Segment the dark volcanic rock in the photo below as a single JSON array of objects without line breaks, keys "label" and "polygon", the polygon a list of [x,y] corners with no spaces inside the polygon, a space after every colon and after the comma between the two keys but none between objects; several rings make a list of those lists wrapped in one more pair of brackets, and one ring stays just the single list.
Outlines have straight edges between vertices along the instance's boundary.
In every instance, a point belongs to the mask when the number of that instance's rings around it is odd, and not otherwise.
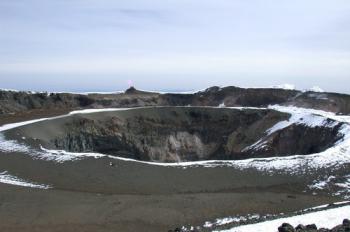
[{"label": "dark volcanic rock", "polygon": [[295,232],[296,230],[295,231],[294,227],[287,223],[283,223],[285,224],[281,224],[283,225],[279,227],[278,230],[280,232]]}]

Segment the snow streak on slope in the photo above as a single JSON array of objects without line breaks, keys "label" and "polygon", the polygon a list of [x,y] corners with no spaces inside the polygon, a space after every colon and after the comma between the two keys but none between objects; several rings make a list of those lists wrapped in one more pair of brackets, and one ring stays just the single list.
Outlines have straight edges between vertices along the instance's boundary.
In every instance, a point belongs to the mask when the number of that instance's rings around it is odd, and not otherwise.
[{"label": "snow streak on slope", "polygon": [[36,159],[39,159],[49,161],[53,161],[59,163],[70,161],[78,160],[90,157],[96,158],[107,157],[103,154],[93,153],[77,153],[58,150],[48,150],[42,147],[41,150],[37,150],[30,147],[24,144],[14,140],[9,140],[5,139],[3,135],[0,132],[0,152],[8,153],[17,152],[27,154],[31,156]]},{"label": "snow streak on slope", "polygon": [[6,172],[0,172],[0,183],[8,184],[13,185],[26,187],[43,189],[47,189],[51,188],[50,186],[28,182],[15,176],[9,174],[5,171]]},{"label": "snow streak on slope", "polygon": [[277,228],[284,223],[288,223],[295,227],[300,224],[306,225],[309,224],[316,224],[320,228],[332,228],[342,223],[342,220],[349,217],[350,206],[344,206],[342,207],[316,212],[291,217],[287,218],[282,218],[274,220],[253,224],[241,226],[220,232],[258,232],[277,231]]},{"label": "snow streak on slope", "polygon": [[68,161],[72,161],[90,157],[94,158],[98,159],[96,158],[106,157],[106,155],[97,153],[85,153],[69,152],[62,150],[49,150],[42,147],[41,148],[42,151],[36,153],[41,159],[54,161],[60,163],[62,163]]},{"label": "snow streak on slope", "polygon": [[7,124],[0,126],[0,132],[12,129],[23,126],[39,122],[48,120],[52,120],[62,118],[67,117],[71,115],[81,114],[96,113],[101,112],[120,111],[136,109],[138,108],[105,108],[103,109],[88,109],[73,111],[69,113],[66,115],[59,116],[47,118],[44,118],[32,120],[22,122]]},{"label": "snow streak on slope", "polygon": [[[3,131],[9,130],[15,128],[30,124],[32,124],[37,122],[53,119],[55,118],[43,118],[41,119],[31,120],[22,122],[7,124],[6,124],[2,126],[0,126],[0,132]],[[57,118],[59,117],[54,117]]]}]

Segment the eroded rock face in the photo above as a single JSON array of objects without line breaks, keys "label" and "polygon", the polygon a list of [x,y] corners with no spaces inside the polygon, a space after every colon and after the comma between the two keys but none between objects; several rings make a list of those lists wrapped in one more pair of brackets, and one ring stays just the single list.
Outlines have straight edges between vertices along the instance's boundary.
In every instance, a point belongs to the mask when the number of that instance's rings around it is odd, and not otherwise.
[{"label": "eroded rock face", "polygon": [[266,135],[266,131],[278,122],[288,119],[290,115],[272,110],[250,110],[217,109],[198,107],[163,107],[159,108],[136,109],[125,111],[119,111],[111,113],[102,113],[87,115],[77,115],[73,116],[60,125],[60,132],[47,137],[47,143],[53,148],[76,152],[97,152],[143,160],[170,162],[206,160],[244,159],[254,157],[266,157],[296,154],[309,154],[322,151],[333,145],[340,138],[338,134],[338,127],[327,128],[319,127],[311,128],[301,125],[294,124],[269,136],[266,145],[261,149],[245,149]]}]

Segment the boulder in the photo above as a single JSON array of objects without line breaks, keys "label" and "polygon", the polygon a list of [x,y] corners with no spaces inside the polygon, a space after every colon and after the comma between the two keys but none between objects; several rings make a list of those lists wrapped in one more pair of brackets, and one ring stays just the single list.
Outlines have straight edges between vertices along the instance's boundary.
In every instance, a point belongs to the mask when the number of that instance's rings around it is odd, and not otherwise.
[{"label": "boulder", "polygon": [[281,225],[278,229],[279,232],[296,232],[296,231],[293,226],[287,223],[283,223],[282,226]]}]

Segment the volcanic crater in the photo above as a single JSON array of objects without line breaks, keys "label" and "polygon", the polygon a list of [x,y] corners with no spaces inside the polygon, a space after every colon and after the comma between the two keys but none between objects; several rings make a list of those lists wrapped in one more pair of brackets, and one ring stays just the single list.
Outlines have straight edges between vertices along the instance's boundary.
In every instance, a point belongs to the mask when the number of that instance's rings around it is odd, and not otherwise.
[{"label": "volcanic crater", "polygon": [[[184,107],[143,107],[138,108],[80,114],[74,114],[43,121],[20,127],[7,133],[8,137],[19,139],[25,138],[24,142],[28,143],[32,146],[41,146],[47,149],[55,149],[73,152],[93,152],[145,161],[164,162],[175,162],[209,160],[235,160],[260,157],[286,156],[295,154],[306,155],[321,152],[332,146],[342,138],[340,131],[341,124],[331,127],[310,127],[301,123],[294,123],[287,127],[268,134],[269,129],[280,122],[288,120],[292,115],[269,109],[243,108]],[[331,123],[332,119],[327,119]]]}]

